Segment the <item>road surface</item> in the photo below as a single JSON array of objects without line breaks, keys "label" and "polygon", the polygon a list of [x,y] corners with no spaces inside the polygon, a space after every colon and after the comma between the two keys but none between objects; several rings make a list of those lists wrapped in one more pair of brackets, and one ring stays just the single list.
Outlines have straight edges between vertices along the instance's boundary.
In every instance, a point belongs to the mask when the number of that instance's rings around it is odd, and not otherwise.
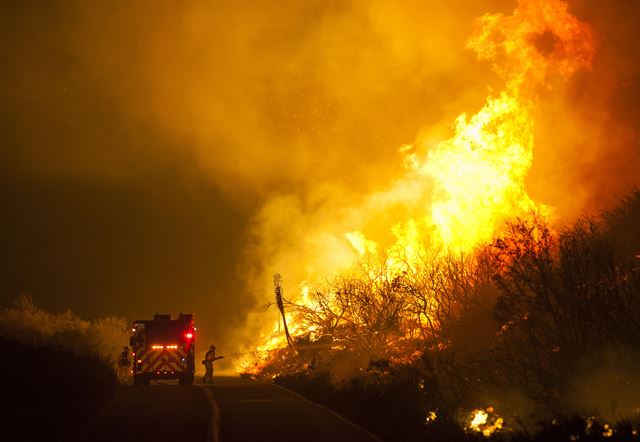
[{"label": "road surface", "polygon": [[141,442],[152,441],[156,442],[183,441],[206,441],[210,426],[211,412],[206,396],[201,389],[195,386],[165,385],[152,385],[137,387],[121,387],[115,397],[95,416],[89,422],[86,428],[82,429],[76,440],[89,442],[94,441],[134,441]]},{"label": "road surface", "polygon": [[256,382],[235,377],[217,377],[213,386],[194,385],[186,386],[160,384],[140,387],[124,387],[120,389],[114,399],[77,434],[76,441],[143,441],[256,442],[313,442],[318,441],[343,442],[371,442],[377,439],[331,412],[275,385]]}]

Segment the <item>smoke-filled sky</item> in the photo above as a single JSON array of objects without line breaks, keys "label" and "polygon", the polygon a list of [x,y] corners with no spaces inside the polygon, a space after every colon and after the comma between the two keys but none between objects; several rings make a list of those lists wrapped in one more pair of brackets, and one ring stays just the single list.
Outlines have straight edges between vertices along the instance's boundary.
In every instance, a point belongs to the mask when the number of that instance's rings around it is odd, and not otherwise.
[{"label": "smoke-filled sky", "polygon": [[[269,277],[274,270],[283,273],[286,295],[312,264],[319,277],[327,254],[341,255],[344,245],[322,232],[349,229],[354,205],[363,208],[363,197],[382,190],[404,173],[399,147],[417,139],[438,141],[448,137],[457,114],[476,112],[491,93],[500,90],[504,81],[465,47],[477,17],[487,13],[512,13],[517,1],[430,1],[418,2],[277,1],[273,2],[4,2],[0,8],[0,98],[0,201],[1,207],[0,294],[3,307],[24,290],[32,293],[41,306],[53,310],[71,309],[87,318],[115,314],[135,320],[160,312],[194,311],[205,335],[225,351],[252,338],[244,330],[248,314],[272,300]],[[570,79],[552,78],[540,89],[536,116],[536,142],[527,187],[532,199],[553,207],[561,220],[610,206],[633,185],[640,185],[640,147],[638,136],[640,85],[640,2],[602,1],[570,0],[570,12],[593,26],[597,47],[591,71],[580,71]]]}]

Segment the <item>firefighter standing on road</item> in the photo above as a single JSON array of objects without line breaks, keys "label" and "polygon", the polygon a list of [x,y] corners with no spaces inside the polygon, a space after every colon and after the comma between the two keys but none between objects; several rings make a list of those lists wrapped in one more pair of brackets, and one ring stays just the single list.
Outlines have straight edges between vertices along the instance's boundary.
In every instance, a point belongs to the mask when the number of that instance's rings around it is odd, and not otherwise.
[{"label": "firefighter standing on road", "polygon": [[216,357],[215,351],[216,349],[215,345],[211,345],[209,350],[206,354],[205,358],[202,362],[205,366],[206,371],[203,379],[203,383],[207,383],[212,384],[213,382],[213,365],[214,361],[223,358],[223,356]]},{"label": "firefighter standing on road", "polygon": [[129,376],[129,371],[131,364],[129,357],[129,348],[125,346],[120,356],[118,363],[118,381],[120,385],[126,384]]}]

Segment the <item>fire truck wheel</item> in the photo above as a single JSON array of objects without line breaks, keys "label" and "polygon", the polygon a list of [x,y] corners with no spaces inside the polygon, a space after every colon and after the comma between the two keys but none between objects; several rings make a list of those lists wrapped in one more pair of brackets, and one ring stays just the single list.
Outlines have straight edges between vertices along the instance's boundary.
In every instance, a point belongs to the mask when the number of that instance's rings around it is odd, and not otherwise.
[{"label": "fire truck wheel", "polygon": [[193,383],[194,378],[193,374],[187,374],[179,377],[179,384],[182,385],[192,385]]}]

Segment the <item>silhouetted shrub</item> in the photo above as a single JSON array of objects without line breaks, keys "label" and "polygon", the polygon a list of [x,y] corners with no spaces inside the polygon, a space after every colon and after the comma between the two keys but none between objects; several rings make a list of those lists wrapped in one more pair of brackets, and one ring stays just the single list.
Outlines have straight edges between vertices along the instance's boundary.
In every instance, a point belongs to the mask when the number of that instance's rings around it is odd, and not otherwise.
[{"label": "silhouetted shrub", "polygon": [[96,355],[115,369],[115,362],[124,345],[128,343],[128,324],[126,319],[112,316],[89,321],[80,318],[72,312],[68,310],[62,313],[51,313],[40,308],[29,294],[23,294],[14,302],[14,306],[0,311],[0,337],[14,340],[25,344],[63,347],[79,355]]},{"label": "silhouetted shrub", "polygon": [[38,441],[44,440],[53,441],[69,439],[69,435],[90,417],[104,403],[114,394],[117,386],[115,373],[96,356],[77,355],[66,348],[23,344],[12,340],[0,339],[0,354],[2,358],[0,365],[0,375],[4,383],[1,392],[3,408],[0,419],[3,440]]}]

